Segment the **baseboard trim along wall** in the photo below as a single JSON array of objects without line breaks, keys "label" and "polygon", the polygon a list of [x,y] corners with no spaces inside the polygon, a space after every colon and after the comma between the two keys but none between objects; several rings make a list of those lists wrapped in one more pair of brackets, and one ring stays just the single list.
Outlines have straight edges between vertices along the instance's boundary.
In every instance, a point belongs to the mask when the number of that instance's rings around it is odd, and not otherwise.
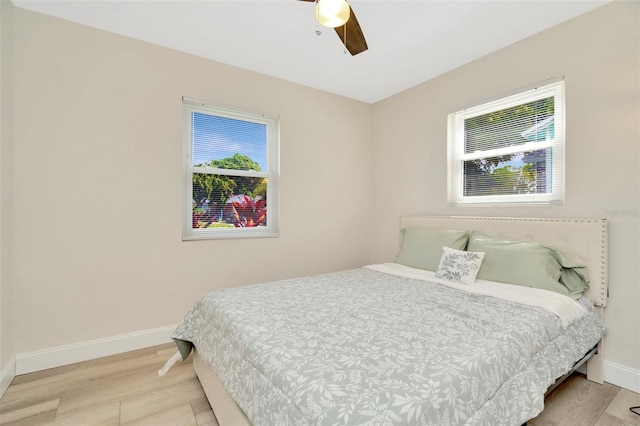
[{"label": "baseboard trim along wall", "polygon": [[[0,386],[0,395],[2,395],[13,379],[17,375],[38,371],[125,352],[170,342],[170,337],[177,325],[164,327],[84,342],[16,355],[8,364],[2,372]],[[640,371],[605,360],[604,365],[604,381],[640,394]]]},{"label": "baseboard trim along wall", "polygon": [[171,335],[178,325],[172,325],[148,330],[84,342],[16,355],[15,368],[15,374],[19,375],[89,360],[171,342]]},{"label": "baseboard trim along wall", "polygon": [[605,360],[604,363],[604,380],[607,382],[640,394],[640,370],[636,370],[628,367]]},{"label": "baseboard trim along wall", "polygon": [[12,357],[7,364],[0,373],[0,398],[2,397],[15,377],[16,375],[16,358]]}]

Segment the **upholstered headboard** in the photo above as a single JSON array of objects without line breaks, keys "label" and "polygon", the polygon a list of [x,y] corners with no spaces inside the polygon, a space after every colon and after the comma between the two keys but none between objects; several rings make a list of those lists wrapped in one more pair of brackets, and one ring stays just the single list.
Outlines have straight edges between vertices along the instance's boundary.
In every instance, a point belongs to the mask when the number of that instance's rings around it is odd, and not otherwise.
[{"label": "upholstered headboard", "polygon": [[608,291],[608,231],[606,219],[572,219],[538,218],[484,217],[442,216],[402,216],[400,220],[400,228],[411,227],[424,227],[440,229],[475,230],[492,236],[516,240],[533,241],[549,245],[560,249],[573,256],[580,262],[587,266],[590,277],[590,287],[586,295],[598,306],[603,307],[607,305]]}]

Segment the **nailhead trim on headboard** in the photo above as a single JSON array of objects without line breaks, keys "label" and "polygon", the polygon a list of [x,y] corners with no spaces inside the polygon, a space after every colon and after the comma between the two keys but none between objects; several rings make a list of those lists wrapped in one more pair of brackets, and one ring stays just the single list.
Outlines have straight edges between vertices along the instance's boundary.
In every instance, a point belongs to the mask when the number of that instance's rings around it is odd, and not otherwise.
[{"label": "nailhead trim on headboard", "polygon": [[[483,227],[488,228],[495,233],[500,231],[499,225],[493,225],[500,222],[505,222],[509,224],[523,224],[515,230],[506,226],[516,236],[508,236],[515,239],[537,241],[570,251],[573,255],[586,261],[588,266],[591,280],[591,287],[587,293],[596,306],[606,306],[608,297],[608,223],[606,219],[562,218],[536,218],[457,216],[432,216],[410,215],[400,217],[400,224],[401,228],[409,226],[434,227],[450,227],[453,221],[456,229],[476,230],[487,232]],[[557,231],[559,239],[552,238],[548,235]],[[543,240],[537,240],[535,231],[544,236]],[[567,224],[567,228],[557,228],[563,224]],[[550,225],[547,230],[545,223]],[[566,235],[560,231],[567,231]]]}]

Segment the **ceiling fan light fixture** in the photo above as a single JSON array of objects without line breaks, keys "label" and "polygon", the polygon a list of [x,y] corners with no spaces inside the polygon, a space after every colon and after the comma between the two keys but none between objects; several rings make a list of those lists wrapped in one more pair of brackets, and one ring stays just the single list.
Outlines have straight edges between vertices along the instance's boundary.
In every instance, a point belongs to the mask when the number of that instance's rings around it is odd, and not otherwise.
[{"label": "ceiling fan light fixture", "polygon": [[349,20],[350,14],[350,7],[346,0],[317,0],[316,5],[316,19],[321,25],[334,28],[342,26]]}]

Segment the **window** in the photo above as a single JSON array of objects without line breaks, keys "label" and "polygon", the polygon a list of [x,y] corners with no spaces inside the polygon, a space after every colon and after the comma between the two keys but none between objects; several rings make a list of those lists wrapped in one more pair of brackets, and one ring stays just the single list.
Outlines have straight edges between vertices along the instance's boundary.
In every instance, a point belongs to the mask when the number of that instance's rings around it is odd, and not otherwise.
[{"label": "window", "polygon": [[564,148],[565,142],[564,81],[557,81],[549,84],[448,114],[448,200],[450,205],[561,204],[564,200]]},{"label": "window", "polygon": [[184,164],[185,186],[183,240],[250,237],[269,237],[278,235],[277,218],[278,141],[278,117],[260,113],[250,112],[219,106],[208,105],[199,101],[183,98],[184,120]]}]

